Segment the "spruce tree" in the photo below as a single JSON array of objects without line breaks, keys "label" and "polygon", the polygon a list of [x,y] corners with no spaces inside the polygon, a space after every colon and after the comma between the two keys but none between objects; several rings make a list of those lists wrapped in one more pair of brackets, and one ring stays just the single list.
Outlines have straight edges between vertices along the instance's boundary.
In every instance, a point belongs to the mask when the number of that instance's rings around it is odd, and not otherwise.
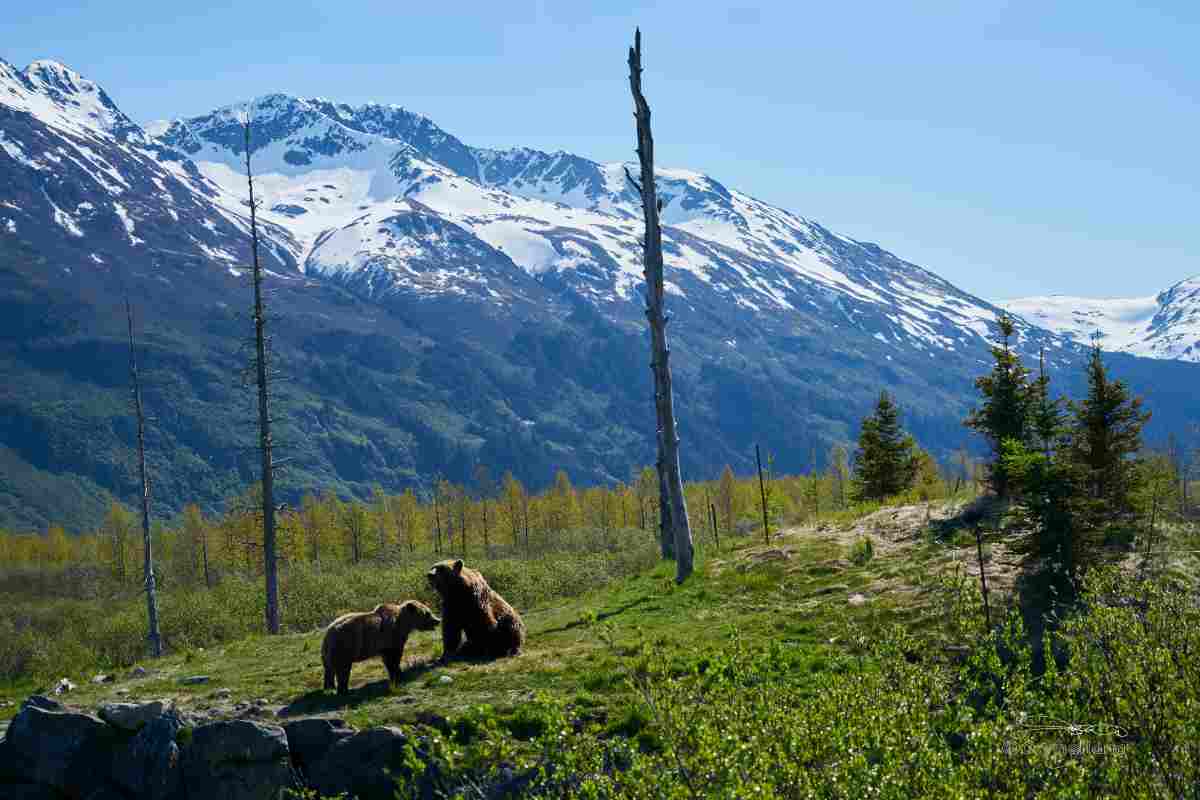
[{"label": "spruce tree", "polygon": [[1023,445],[1030,442],[1030,409],[1031,395],[1027,370],[1011,347],[1011,340],[1015,332],[1013,318],[1002,311],[999,316],[996,343],[991,349],[995,363],[990,373],[977,379],[976,385],[983,397],[983,404],[970,412],[964,424],[983,435],[991,446],[993,457],[988,466],[988,479],[994,491],[1001,497],[1008,497],[1012,489],[1012,481],[1003,457],[1005,442],[1011,440]]},{"label": "spruce tree", "polygon": [[1151,414],[1142,410],[1142,398],[1132,396],[1122,380],[1110,380],[1098,344],[1093,347],[1088,366],[1088,395],[1082,402],[1070,404],[1073,417],[1069,448],[1069,458],[1080,474],[1085,495],[1092,503],[1094,512],[1110,519],[1126,514],[1133,509],[1132,495],[1136,482],[1135,464],[1130,458],[1142,448],[1141,431]]},{"label": "spruce tree", "polygon": [[899,424],[899,410],[887,391],[882,391],[873,414],[863,420],[855,459],[856,463],[854,493],[857,500],[881,500],[905,490],[912,484],[913,474],[911,455],[913,444],[911,437],[907,436]]},{"label": "spruce tree", "polygon": [[1048,458],[1052,455],[1065,431],[1064,399],[1051,397],[1050,390],[1050,378],[1045,369],[1044,348],[1039,355],[1039,368],[1038,377],[1031,386],[1030,412],[1031,433],[1035,436],[1044,456]]}]

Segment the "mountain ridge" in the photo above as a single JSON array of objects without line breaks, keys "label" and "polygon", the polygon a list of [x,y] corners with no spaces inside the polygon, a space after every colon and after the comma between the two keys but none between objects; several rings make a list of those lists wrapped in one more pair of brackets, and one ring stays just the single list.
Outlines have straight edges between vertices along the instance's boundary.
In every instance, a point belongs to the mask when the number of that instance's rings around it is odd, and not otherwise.
[{"label": "mountain ridge", "polygon": [[1103,349],[1146,357],[1200,362],[1200,275],[1176,283],[1155,295],[1135,298],[1090,298],[1065,295],[1036,296],[1005,301],[1001,305],[1046,328],[1070,337],[1081,343],[1090,343],[1095,336]]}]

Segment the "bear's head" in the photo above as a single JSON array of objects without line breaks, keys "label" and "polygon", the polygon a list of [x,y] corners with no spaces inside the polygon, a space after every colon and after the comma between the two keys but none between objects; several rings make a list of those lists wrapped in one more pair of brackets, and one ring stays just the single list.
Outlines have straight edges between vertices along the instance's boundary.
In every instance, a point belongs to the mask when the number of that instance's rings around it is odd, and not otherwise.
[{"label": "bear's head", "polygon": [[463,585],[463,574],[464,564],[461,558],[457,560],[445,560],[437,563],[427,572],[427,578],[431,586],[440,596],[444,598],[457,587]]},{"label": "bear's head", "polygon": [[434,630],[441,624],[441,619],[430,609],[425,605],[417,601],[407,601],[402,604],[400,614],[403,627],[409,630],[420,630],[429,631]]}]

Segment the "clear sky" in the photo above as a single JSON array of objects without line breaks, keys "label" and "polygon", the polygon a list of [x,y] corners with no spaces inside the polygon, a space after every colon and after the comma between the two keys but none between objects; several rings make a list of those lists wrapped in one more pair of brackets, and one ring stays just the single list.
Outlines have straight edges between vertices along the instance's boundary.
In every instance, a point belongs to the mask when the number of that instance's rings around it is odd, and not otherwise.
[{"label": "clear sky", "polygon": [[0,17],[0,56],[20,66],[40,57],[60,60],[102,84],[125,111],[139,121],[193,114],[269,92],[399,104],[422,113],[469,144],[563,149],[601,161],[632,158],[633,126],[624,57],[636,23],[644,30],[645,89],[653,107],[659,165],[692,168],[860,240],[873,241],[987,299],[1054,293],[1100,296],[1149,295],[1200,271],[1200,4],[1031,0],[894,0],[718,5],[701,1],[637,3],[445,2],[176,2],[172,0],[43,1]]}]

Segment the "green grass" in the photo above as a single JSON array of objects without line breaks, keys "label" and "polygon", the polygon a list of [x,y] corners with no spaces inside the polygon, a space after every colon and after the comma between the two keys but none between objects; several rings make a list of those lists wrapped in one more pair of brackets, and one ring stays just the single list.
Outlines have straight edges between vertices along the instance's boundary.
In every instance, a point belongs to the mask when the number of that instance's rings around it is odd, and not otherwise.
[{"label": "green grass", "polygon": [[[522,609],[529,631],[528,645],[521,657],[486,663],[433,664],[441,645],[436,633],[414,633],[406,651],[407,676],[398,687],[387,686],[383,666],[374,660],[354,666],[351,697],[342,700],[322,691],[319,624],[356,595],[383,596],[370,574],[357,576],[361,587],[347,586],[347,575],[338,573],[315,583],[308,590],[329,589],[336,598],[324,601],[325,612],[293,622],[308,630],[274,637],[253,634],[191,642],[156,662],[142,661],[151,675],[97,686],[89,682],[94,673],[115,669],[111,660],[43,673],[37,681],[26,679],[0,686],[0,698],[16,700],[50,684],[59,671],[80,685],[71,700],[86,705],[115,697],[116,688],[126,688],[134,698],[170,697],[200,709],[223,703],[210,697],[217,688],[230,688],[232,701],[264,699],[295,714],[351,714],[362,724],[418,720],[431,713],[452,717],[484,704],[503,713],[523,706],[532,692],[564,704],[585,696],[594,716],[606,718],[626,711],[631,700],[623,664],[628,657],[647,650],[663,653],[683,664],[728,647],[736,637],[745,642],[781,641],[812,651],[815,660],[829,648],[830,631],[849,618],[867,624],[891,616],[894,604],[884,595],[866,608],[847,607],[847,593],[879,579],[881,561],[859,565],[840,560],[841,546],[812,531],[780,539],[792,553],[787,561],[754,562],[758,544],[716,554],[701,550],[699,571],[681,587],[674,584],[674,564],[632,557],[625,563],[636,573],[626,578],[611,564],[597,567],[594,557],[561,555],[534,562],[484,564],[483,569],[494,585]],[[387,580],[424,596],[423,581],[399,570]],[[218,603],[245,604],[244,592],[230,590],[198,613],[215,613]],[[178,683],[182,676],[208,674],[209,683],[191,688]],[[128,631],[133,649],[140,643],[137,629]],[[0,709],[0,718],[16,708]],[[556,577],[556,569],[570,573]]]},{"label": "green grass", "polygon": [[[894,530],[864,560],[849,557],[858,528],[790,530],[767,545],[742,539],[720,552],[699,548],[696,575],[676,586],[672,563],[626,561],[624,574],[597,553],[560,553],[569,581],[543,573],[555,561],[487,566],[522,611],[530,634],[522,656],[489,662],[434,663],[441,647],[436,633],[416,633],[408,642],[404,680],[391,687],[379,662],[356,664],[346,699],[323,691],[319,630],[305,630],[274,637],[251,635],[179,650],[147,666],[149,676],[96,686],[87,672],[70,675],[81,687],[68,699],[84,707],[117,697],[173,699],[185,708],[229,714],[232,702],[266,699],[266,716],[339,716],[357,728],[392,723],[422,733],[448,774],[482,781],[502,764],[554,767],[539,785],[540,797],[692,797],[689,774],[711,775],[715,796],[860,796],[875,785],[881,797],[974,797],[989,789],[1001,797],[1137,795],[1130,787],[1160,792],[1173,775],[1200,775],[1186,739],[1198,687],[1170,678],[1176,673],[1194,675],[1196,665],[1170,660],[1197,644],[1195,609],[1162,599],[1164,609],[1141,621],[1131,609],[1105,610],[1097,600],[1127,592],[1117,584],[1102,585],[1088,607],[1099,609],[1064,626],[1063,642],[1078,648],[1066,670],[1034,677],[1016,614],[1000,590],[992,595],[994,620],[1007,619],[1007,632],[986,638],[980,633],[980,599],[970,576],[946,582],[962,551],[913,529],[905,547],[897,547]],[[1185,745],[1166,774],[1137,747],[1121,754],[1118,771],[1098,755],[1067,763],[1056,749],[1013,755],[1001,750],[1020,727],[1020,714],[1122,723],[1149,741],[1158,729],[1140,727],[1149,719]],[[37,686],[27,680],[0,687],[0,700],[18,701]],[[968,644],[970,656],[960,667],[941,653],[943,643]],[[1133,644],[1110,652],[1091,647],[1110,632]],[[1105,692],[1117,692],[1120,719],[1111,720]],[[184,686],[180,678],[208,674],[205,686]],[[578,776],[580,783],[563,784],[554,774]],[[868,598],[861,606],[846,602],[856,592]],[[1129,674],[1129,681],[1113,687],[1110,677]],[[221,687],[230,689],[228,701],[213,696]]]}]

